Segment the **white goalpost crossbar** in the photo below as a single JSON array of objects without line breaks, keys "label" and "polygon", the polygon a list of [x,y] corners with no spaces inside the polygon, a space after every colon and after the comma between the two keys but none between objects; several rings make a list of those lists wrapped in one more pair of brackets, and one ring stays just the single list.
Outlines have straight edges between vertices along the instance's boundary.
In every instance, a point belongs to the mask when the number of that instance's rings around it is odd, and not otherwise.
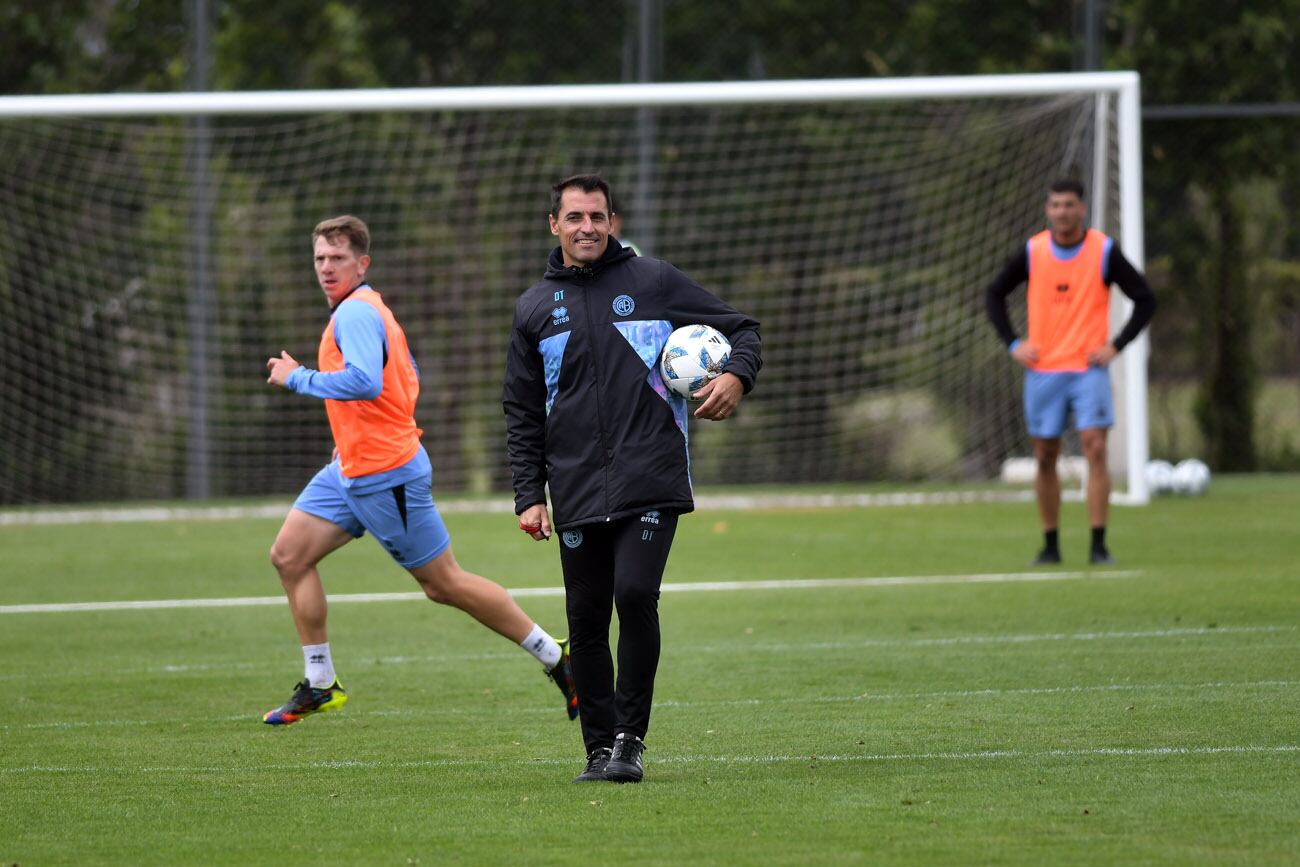
[{"label": "white goalpost crossbar", "polygon": [[884,79],[844,79],[661,84],[630,84],[228,92],[33,96],[0,97],[0,117],[178,115],[338,113],[438,110],[489,110],[582,107],[612,107],[963,98],[1009,96],[1030,96],[1074,92],[1131,93],[1136,101],[1139,79],[1135,72],[1080,73],[927,77]]}]

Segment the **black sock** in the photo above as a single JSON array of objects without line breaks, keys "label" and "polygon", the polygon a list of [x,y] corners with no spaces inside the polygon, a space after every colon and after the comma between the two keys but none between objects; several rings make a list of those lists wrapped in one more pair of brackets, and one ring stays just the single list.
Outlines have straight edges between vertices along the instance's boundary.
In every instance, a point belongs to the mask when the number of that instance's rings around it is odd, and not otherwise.
[{"label": "black sock", "polygon": [[1045,539],[1044,550],[1047,552],[1058,552],[1058,529],[1044,530],[1044,541]]},{"label": "black sock", "polygon": [[1104,525],[1100,527],[1093,527],[1091,531],[1091,547],[1093,551],[1102,551],[1106,549],[1105,542],[1105,533],[1106,529]]}]

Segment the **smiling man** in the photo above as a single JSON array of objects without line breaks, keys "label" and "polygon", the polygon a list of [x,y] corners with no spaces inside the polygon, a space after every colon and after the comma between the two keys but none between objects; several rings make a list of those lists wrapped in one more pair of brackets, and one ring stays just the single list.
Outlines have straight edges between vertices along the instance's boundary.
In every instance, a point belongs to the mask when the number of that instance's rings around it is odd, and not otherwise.
[{"label": "smiling man", "polygon": [[[1071,413],[1079,431],[1080,445],[1088,465],[1087,506],[1092,527],[1089,558],[1092,564],[1113,563],[1105,541],[1110,488],[1106,437],[1114,419],[1108,364],[1149,323],[1157,303],[1146,280],[1122,254],[1112,239],[1095,229],[1087,228],[1083,185],[1074,179],[1061,179],[1051,185],[1044,210],[1050,228],[1035,235],[1013,255],[985,292],[986,311],[1013,359],[1025,368],[1024,408],[1036,459],[1036,495],[1045,542],[1034,563],[1041,565],[1061,563],[1059,544],[1060,483],[1057,468],[1061,437]],[[1112,282],[1135,303],[1130,319],[1115,338],[1109,337],[1109,306]],[[1027,280],[1028,336],[1018,338],[1007,312],[1007,296]]]},{"label": "smiling man", "polygon": [[[560,553],[587,765],[577,781],[638,782],[643,776],[642,757],[660,651],[657,597],[679,516],[694,509],[687,452],[687,402],[664,386],[657,363],[664,343],[675,327],[702,322],[729,337],[733,348],[724,372],[697,392],[696,418],[720,421],[731,416],[762,366],[758,322],[732,308],[665,261],[636,255],[612,237],[609,185],[597,175],[578,175],[562,180],[552,188],[549,228],[560,244],[550,254],[544,277],[519,297],[508,353],[503,397],[519,527],[539,542],[553,535],[545,494],[549,485],[555,528],[561,531]],[[616,607],[619,621],[617,681],[609,640],[612,612]]]},{"label": "smiling man", "polygon": [[287,702],[262,716],[269,725],[289,725],[310,714],[340,709],[349,698],[337,679],[326,630],[326,599],[317,566],[327,555],[369,530],[397,563],[409,571],[430,599],[462,610],[493,631],[517,643],[538,660],[563,693],[569,718],[576,718],[577,708],[566,642],[557,642],[522,611],[504,587],[461,568],[452,552],[450,538],[431,496],[431,465],[413,416],[419,391],[418,372],[403,331],[381,297],[364,279],[370,264],[368,227],[357,217],[343,216],[318,223],[312,235],[316,276],[332,312],[319,345],[319,371],[303,367],[285,351],[267,361],[269,383],[324,401],[336,447],[334,459],[316,474],[293,505],[278,534],[271,551],[302,644],[305,674]]}]

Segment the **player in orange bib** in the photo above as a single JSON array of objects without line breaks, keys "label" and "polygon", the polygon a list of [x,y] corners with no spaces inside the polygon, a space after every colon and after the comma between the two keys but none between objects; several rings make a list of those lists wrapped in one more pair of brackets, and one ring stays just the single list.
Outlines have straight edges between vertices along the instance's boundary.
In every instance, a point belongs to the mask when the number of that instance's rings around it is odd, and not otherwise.
[{"label": "player in orange bib", "polygon": [[567,641],[557,641],[529,618],[502,586],[462,568],[452,553],[450,537],[433,501],[431,466],[414,419],[420,379],[403,330],[379,294],[363,279],[370,263],[368,227],[357,217],[343,216],[318,223],[312,235],[316,276],[332,311],[319,345],[318,371],[302,366],[285,352],[267,361],[269,383],[324,401],[336,447],[334,459],[317,473],[292,506],[270,552],[284,589],[303,648],[305,675],[285,704],[262,715],[264,723],[286,726],[314,713],[341,709],[349,698],[337,678],[326,632],[326,598],[316,565],[328,554],[369,531],[416,580],[430,600],[458,608],[534,656],[562,691],[570,720],[579,715]]},{"label": "player in orange bib", "polygon": [[[1061,563],[1058,539],[1060,482],[1057,471],[1061,435],[1071,413],[1079,432],[1081,448],[1088,463],[1087,505],[1091,524],[1090,563],[1113,563],[1105,539],[1110,489],[1106,435],[1115,420],[1107,365],[1149,322],[1157,304],[1148,283],[1107,235],[1084,226],[1087,213],[1082,184],[1069,178],[1051,184],[1045,212],[1050,228],[1033,236],[1009,261],[985,292],[987,313],[1014,360],[1025,367],[1024,407],[1037,465],[1035,488],[1045,541],[1035,564]],[[1134,302],[1133,312],[1118,336],[1109,338],[1109,307],[1112,282]],[[1019,339],[1007,313],[1006,296],[1027,281],[1028,336]]]}]

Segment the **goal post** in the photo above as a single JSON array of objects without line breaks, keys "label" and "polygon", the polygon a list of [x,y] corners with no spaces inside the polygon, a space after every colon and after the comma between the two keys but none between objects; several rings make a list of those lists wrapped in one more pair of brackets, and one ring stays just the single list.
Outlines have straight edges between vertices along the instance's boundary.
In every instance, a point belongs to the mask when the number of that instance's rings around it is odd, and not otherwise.
[{"label": "goal post", "polygon": [[[1018,243],[1041,227],[1045,183],[1070,171],[1089,183],[1094,224],[1116,237],[1131,262],[1143,266],[1139,85],[1135,72],[718,83],[0,97],[0,202],[11,228],[0,236],[0,395],[10,407],[0,420],[0,504],[292,493],[330,454],[320,406],[267,388],[259,364],[283,347],[310,364],[327,312],[312,280],[307,237],[318,219],[346,211],[366,218],[374,233],[372,277],[407,329],[424,378],[419,413],[439,490],[493,491],[508,488],[499,388],[513,299],[540,275],[552,240],[544,225],[549,183],[566,173],[599,169],[611,180],[631,240],[654,239],[646,253],[667,259],[763,324],[766,366],[758,389],[732,424],[692,428],[696,482],[746,483],[967,481],[992,478],[1001,459],[1026,450],[1017,376],[983,316],[982,289]],[[1146,338],[1141,336],[1116,362],[1117,426],[1111,441],[1112,474],[1127,481],[1122,500],[1146,502]]]}]

